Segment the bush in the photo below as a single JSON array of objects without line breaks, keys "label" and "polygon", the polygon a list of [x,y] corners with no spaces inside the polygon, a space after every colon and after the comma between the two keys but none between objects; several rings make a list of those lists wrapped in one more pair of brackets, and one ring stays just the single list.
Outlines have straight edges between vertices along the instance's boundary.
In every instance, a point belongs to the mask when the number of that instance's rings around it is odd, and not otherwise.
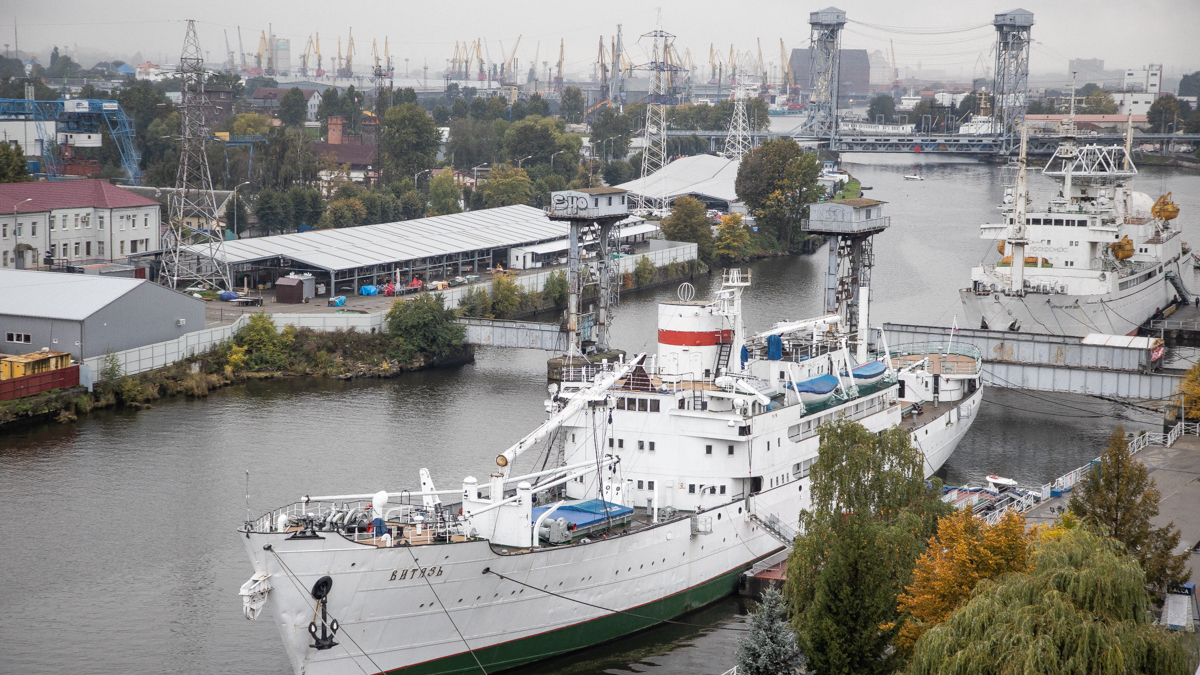
[{"label": "bush", "polygon": [[636,264],[633,276],[636,286],[640,288],[648,285],[652,283],[656,275],[657,269],[653,263],[646,257],[642,257]]},{"label": "bush", "polygon": [[548,277],[544,286],[543,292],[543,297],[549,300],[556,306],[562,306],[567,303],[569,292],[568,281],[565,273],[561,269],[551,273]]},{"label": "bush", "polygon": [[481,287],[472,286],[468,288],[467,292],[460,300],[459,307],[462,315],[467,317],[488,318],[492,318],[491,309],[491,301],[488,292]]},{"label": "bush", "polygon": [[522,308],[524,291],[516,282],[513,275],[497,273],[492,283],[491,298],[491,313],[497,318],[504,319],[511,318],[519,314]]},{"label": "bush", "polygon": [[421,295],[410,301],[396,300],[386,316],[388,333],[395,341],[396,351],[409,358],[422,354],[434,356],[444,356],[460,348],[465,337],[465,328],[457,323],[454,310],[445,307],[444,297],[439,293]]},{"label": "bush", "polygon": [[234,345],[245,349],[247,355],[246,362],[250,370],[286,370],[291,362],[290,351],[295,338],[296,329],[292,326],[286,327],[283,333],[278,332],[270,315],[259,313],[251,316],[249,322],[234,335]]}]

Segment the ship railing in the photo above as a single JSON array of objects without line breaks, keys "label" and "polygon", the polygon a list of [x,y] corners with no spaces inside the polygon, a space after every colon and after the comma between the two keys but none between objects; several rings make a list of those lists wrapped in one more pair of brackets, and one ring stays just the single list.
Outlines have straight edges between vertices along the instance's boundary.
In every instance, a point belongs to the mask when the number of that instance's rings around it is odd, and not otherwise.
[{"label": "ship railing", "polygon": [[[894,358],[902,356],[927,356],[939,358],[942,373],[960,375],[978,375],[982,368],[982,354],[979,348],[971,343],[919,343],[899,345],[891,348],[891,354]],[[957,355],[966,357],[972,360],[972,365],[961,364],[955,361],[947,359],[947,355]]]},{"label": "ship railing", "polygon": [[[340,511],[347,514],[355,510],[366,512],[370,503],[367,499],[341,502],[296,502],[271,510],[251,523],[250,530],[256,532],[277,532],[280,517],[286,515],[290,527],[300,524],[310,516],[316,522],[324,521],[336,512]],[[440,535],[462,534],[463,524],[447,514],[451,513],[444,507],[426,507],[421,504],[389,503],[383,510],[384,520],[410,525],[422,524],[424,529],[432,530]]]},{"label": "ship railing", "polygon": [[1200,321],[1166,320],[1152,320],[1149,327],[1154,330],[1177,330],[1200,331]]}]

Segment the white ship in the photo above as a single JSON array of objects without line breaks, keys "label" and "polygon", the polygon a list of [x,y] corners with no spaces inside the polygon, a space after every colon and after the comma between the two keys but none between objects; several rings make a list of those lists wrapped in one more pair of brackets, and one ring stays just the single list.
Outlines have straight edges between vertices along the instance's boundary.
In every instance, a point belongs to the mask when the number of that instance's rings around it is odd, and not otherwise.
[{"label": "white ship", "polygon": [[712,300],[661,303],[657,353],[574,370],[546,402],[548,420],[498,456],[482,479],[468,476],[453,490],[436,490],[427,470],[420,469],[421,487],[410,492],[383,485],[377,493],[310,497],[267,513],[239,530],[255,572],[241,590],[246,617],[269,616],[277,625],[296,675],[493,672],[593,645],[678,617],[735,591],[739,574],[757,561],[787,550],[800,510],[808,506],[809,469],[818,454],[820,423],[845,417],[878,431],[897,426],[910,430],[931,474],[941,466],[970,426],[981,402],[980,354],[972,345],[910,345],[854,361],[838,314],[782,323],[754,336],[744,334],[740,300],[750,276],[731,269]]},{"label": "white ship", "polygon": [[1179,213],[1167,194],[1155,200],[1127,185],[1137,173],[1130,156],[1131,136],[1127,135],[1125,147],[1075,146],[1070,119],[1064,127],[1064,140],[1042,173],[1062,180],[1062,188],[1045,209],[1029,211],[1025,171],[1025,141],[1022,146],[1014,184],[1006,189],[1002,223],[981,225],[981,238],[996,241],[1002,260],[973,268],[970,287],[959,291],[969,325],[990,329],[1077,336],[1093,333],[1124,335],[1135,333],[1140,325],[1177,298],[1186,301],[1189,295],[1181,280],[1186,263],[1180,227],[1171,222]]}]

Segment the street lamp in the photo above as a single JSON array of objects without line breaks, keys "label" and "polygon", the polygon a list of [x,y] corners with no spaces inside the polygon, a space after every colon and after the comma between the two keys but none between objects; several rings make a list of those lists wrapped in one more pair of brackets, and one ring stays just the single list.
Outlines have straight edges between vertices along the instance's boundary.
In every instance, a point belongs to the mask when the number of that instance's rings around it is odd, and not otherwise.
[{"label": "street lamp", "polygon": [[486,163],[473,167],[472,171],[474,175],[475,187],[479,186],[478,185],[478,170],[485,167],[490,163]]},{"label": "street lamp", "polygon": [[240,184],[234,187],[232,196],[234,212],[234,220],[233,224],[234,228],[235,240],[238,239],[238,232],[237,217],[238,213],[237,204],[237,190],[244,185],[250,185],[249,181]]},{"label": "street lamp", "polygon": [[552,154],[550,158],[551,168],[551,172],[553,172],[554,161],[554,157],[559,154],[561,154],[566,151],[564,151],[560,150]]},{"label": "street lamp", "polygon": [[427,169],[419,172],[414,175],[414,189],[417,189],[417,182],[420,176],[426,173],[430,173],[433,169]]},{"label": "street lamp", "polygon": [[524,161],[533,157],[532,155],[520,159],[519,161],[518,159],[518,168],[522,168],[523,164],[523,160]]}]

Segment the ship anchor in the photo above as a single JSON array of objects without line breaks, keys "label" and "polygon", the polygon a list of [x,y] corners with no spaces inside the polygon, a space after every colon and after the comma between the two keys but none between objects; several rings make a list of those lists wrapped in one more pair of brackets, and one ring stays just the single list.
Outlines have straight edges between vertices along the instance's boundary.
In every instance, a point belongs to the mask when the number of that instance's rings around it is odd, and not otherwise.
[{"label": "ship anchor", "polygon": [[[317,601],[318,605],[314,614],[314,621],[310,622],[309,631],[315,642],[310,646],[318,650],[326,650],[338,645],[334,638],[339,628],[337,619],[329,620],[327,614],[327,597],[332,585],[332,579],[328,576],[322,576],[314,585],[311,592],[312,597]],[[315,620],[316,611],[320,611],[321,621],[318,637],[318,626]]]}]

